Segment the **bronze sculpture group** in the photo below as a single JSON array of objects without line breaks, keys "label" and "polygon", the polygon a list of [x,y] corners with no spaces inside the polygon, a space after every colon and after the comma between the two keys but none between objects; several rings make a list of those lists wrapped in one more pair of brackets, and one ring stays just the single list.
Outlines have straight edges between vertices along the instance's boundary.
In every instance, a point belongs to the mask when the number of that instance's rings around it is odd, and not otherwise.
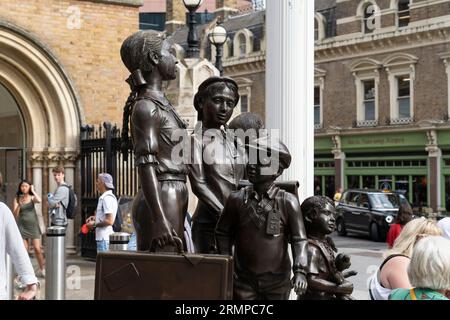
[{"label": "bronze sculpture group", "polygon": [[[334,203],[326,197],[310,197],[300,206],[297,196],[280,188],[275,181],[291,163],[291,156],[285,144],[263,133],[240,139],[233,129],[260,129],[264,126],[255,114],[245,114],[235,121],[231,130],[227,125],[239,100],[238,86],[234,80],[224,77],[210,77],[199,86],[193,103],[198,115],[196,127],[188,140],[188,148],[181,151],[183,161],[173,161],[174,151],[183,139],[187,139],[187,126],[162,92],[162,81],[176,79],[176,58],[171,54],[169,41],[159,32],[147,30],[138,32],[125,39],[121,49],[121,57],[130,74],[128,81],[132,91],[125,107],[123,135],[127,137],[129,117],[135,162],[140,179],[141,189],[134,200],[133,213],[139,251],[168,250],[175,245],[174,236],[183,239],[183,222],[187,212],[188,196],[186,176],[188,176],[193,191],[199,201],[193,217],[192,236],[197,253],[210,253],[234,256],[235,268],[233,291],[235,299],[288,299],[292,287],[300,299],[350,299],[353,287],[345,278],[355,273],[344,270],[350,266],[349,257],[341,254],[335,256],[335,247],[328,235],[334,230]],[[288,243],[292,252],[292,265],[288,252]],[[176,130],[180,139],[172,139]]]}]

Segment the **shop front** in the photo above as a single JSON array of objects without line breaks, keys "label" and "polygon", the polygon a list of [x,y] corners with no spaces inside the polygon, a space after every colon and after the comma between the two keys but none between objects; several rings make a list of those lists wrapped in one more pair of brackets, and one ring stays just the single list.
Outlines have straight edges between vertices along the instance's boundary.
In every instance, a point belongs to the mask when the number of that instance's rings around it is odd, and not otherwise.
[{"label": "shop front", "polygon": [[[415,209],[421,211],[428,207],[435,211],[441,210],[446,204],[446,198],[450,210],[450,131],[448,138],[448,149],[441,160],[436,130],[417,130],[413,132],[391,132],[364,134],[341,134],[325,137],[316,137],[315,160],[315,190],[320,188],[321,194],[331,196],[330,188],[336,189],[341,186],[345,189],[354,188],[386,190],[400,192],[405,195]],[[436,161],[441,161],[442,165],[436,165]]]}]

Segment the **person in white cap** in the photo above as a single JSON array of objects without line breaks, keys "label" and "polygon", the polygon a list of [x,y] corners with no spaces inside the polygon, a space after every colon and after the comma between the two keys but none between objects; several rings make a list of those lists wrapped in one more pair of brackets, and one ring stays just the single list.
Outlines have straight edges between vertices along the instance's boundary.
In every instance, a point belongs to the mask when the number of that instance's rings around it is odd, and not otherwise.
[{"label": "person in white cap", "polygon": [[111,190],[114,190],[113,179],[111,175],[107,173],[99,173],[97,180],[97,186],[98,190],[101,195],[99,199],[95,215],[90,217],[86,220],[86,224],[89,229],[95,229],[97,248],[97,252],[107,251],[109,248],[109,235],[114,232],[112,226],[116,217],[118,206],[118,202],[116,197]]}]

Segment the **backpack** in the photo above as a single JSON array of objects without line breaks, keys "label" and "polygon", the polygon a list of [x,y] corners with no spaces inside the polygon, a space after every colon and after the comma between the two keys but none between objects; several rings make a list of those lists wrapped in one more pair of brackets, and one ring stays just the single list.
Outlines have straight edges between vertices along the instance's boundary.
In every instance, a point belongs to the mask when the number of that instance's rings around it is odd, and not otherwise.
[{"label": "backpack", "polygon": [[112,227],[114,232],[121,232],[122,228],[123,219],[120,210],[118,210]]},{"label": "backpack", "polygon": [[66,213],[66,217],[69,219],[74,219],[76,214],[77,200],[77,199],[76,195],[71,186],[62,184],[64,185],[61,186],[64,186],[68,188],[69,190],[69,199],[67,207],[68,208],[64,207],[64,206],[62,202],[61,203]]}]

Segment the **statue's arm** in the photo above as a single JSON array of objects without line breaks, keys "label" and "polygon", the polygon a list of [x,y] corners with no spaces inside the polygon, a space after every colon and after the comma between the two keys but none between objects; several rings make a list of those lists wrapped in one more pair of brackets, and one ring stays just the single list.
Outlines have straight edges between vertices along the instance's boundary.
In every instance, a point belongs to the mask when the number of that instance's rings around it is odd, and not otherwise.
[{"label": "statue's arm", "polygon": [[287,209],[288,221],[289,226],[290,230],[290,235],[291,247],[293,259],[293,269],[292,267],[294,273],[299,272],[306,274],[307,270],[308,263],[307,238],[302,215],[301,208],[299,202],[296,197],[291,194],[286,192],[285,197],[285,205]]},{"label": "statue's arm", "polygon": [[238,213],[236,204],[238,200],[239,201],[236,195],[240,192],[233,192],[229,197],[226,203],[223,211],[220,217],[216,226],[215,233],[216,243],[219,254],[228,255],[232,255],[232,249],[234,232],[237,224]]},{"label": "statue's arm", "polygon": [[327,280],[319,278],[317,275],[313,275],[309,274],[307,278],[308,278],[308,286],[309,290],[314,291],[318,291],[331,293],[338,294],[351,294],[353,290],[353,286],[350,282],[346,281],[343,284],[339,285]]}]

